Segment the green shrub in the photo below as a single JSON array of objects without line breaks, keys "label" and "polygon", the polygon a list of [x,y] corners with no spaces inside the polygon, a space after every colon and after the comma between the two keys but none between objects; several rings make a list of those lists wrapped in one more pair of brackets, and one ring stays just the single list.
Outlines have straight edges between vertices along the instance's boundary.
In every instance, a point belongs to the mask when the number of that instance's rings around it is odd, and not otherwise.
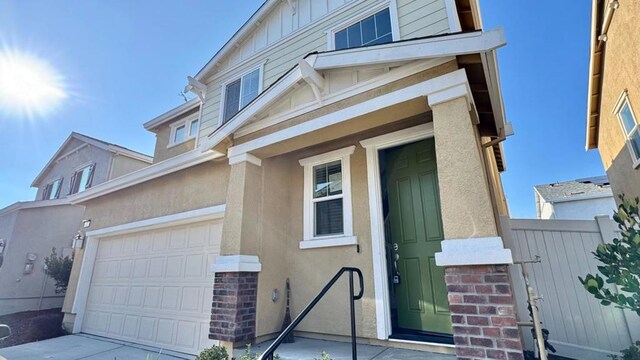
[{"label": "green shrub", "polygon": [[622,353],[622,358],[617,355],[609,355],[610,358],[614,360],[640,360],[640,341],[636,341],[635,344],[631,345],[630,347],[626,349],[621,351]]},{"label": "green shrub", "polygon": [[320,358],[314,358],[314,360],[332,360],[330,356],[325,352],[323,351]]},{"label": "green shrub", "polygon": [[45,274],[55,280],[55,293],[61,293],[66,292],[73,263],[73,255],[71,258],[67,256],[58,255],[55,247],[54,247],[50,256],[44,258],[45,266],[46,264]]},{"label": "green shrub", "polygon": [[226,349],[221,346],[213,346],[213,347],[205,349],[197,356],[195,360],[228,360],[229,356]]},{"label": "green shrub", "polygon": [[[241,356],[238,360],[255,360],[259,359],[260,355],[260,354],[251,352],[251,344],[247,344],[247,348],[245,350],[245,354]],[[279,354],[274,354],[273,359],[277,360],[281,359],[280,358]]]},{"label": "green shrub", "polygon": [[[603,278],[598,274],[587,274],[584,279],[578,278],[586,289],[590,293],[605,306],[615,304],[618,308],[631,310],[640,316],[640,215],[638,205],[639,199],[627,200],[621,197],[622,202],[619,206],[613,217],[621,232],[620,239],[616,238],[610,243],[598,245],[596,251],[592,252],[597,260],[604,264],[597,267]],[[614,286],[605,288],[605,282]]]}]

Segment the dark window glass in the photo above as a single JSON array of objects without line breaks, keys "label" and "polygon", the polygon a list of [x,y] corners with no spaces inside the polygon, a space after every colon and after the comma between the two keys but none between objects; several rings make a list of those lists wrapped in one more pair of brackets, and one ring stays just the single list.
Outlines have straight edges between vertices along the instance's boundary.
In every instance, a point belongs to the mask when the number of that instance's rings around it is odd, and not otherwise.
[{"label": "dark window glass", "polygon": [[347,28],[348,36],[348,47],[351,48],[362,46],[360,22],[355,24]]},{"label": "dark window glass", "polygon": [[345,29],[340,31],[335,34],[335,49],[337,50],[349,48],[348,47],[347,29]]},{"label": "dark window glass", "polygon": [[620,111],[620,116],[622,119],[623,124],[626,134],[629,135],[636,125],[632,114],[630,106],[626,103],[625,103]]},{"label": "dark window glass", "polygon": [[362,37],[362,43],[366,45],[373,41],[378,37],[376,34],[376,26],[374,16],[365,19],[361,21]]},{"label": "dark window glass", "polygon": [[328,196],[338,195],[342,193],[342,174],[341,161],[339,160],[325,164],[314,166],[314,198],[316,199]]},{"label": "dark window glass", "polygon": [[376,30],[377,37],[379,38],[392,33],[389,9],[385,9],[375,14]]},{"label": "dark window glass", "polygon": [[241,80],[239,79],[231,83],[226,86],[225,95],[225,101],[224,105],[225,107],[223,120],[226,122],[234,116],[239,110],[240,96]]},{"label": "dark window glass", "polygon": [[374,45],[388,43],[393,41],[392,36],[390,13],[388,8],[387,8],[356,23],[343,30],[335,33],[335,50],[358,47],[366,45]]},{"label": "dark window glass", "polygon": [[342,199],[334,199],[315,203],[315,236],[323,236],[343,233],[343,204]]},{"label": "dark window glass", "polygon": [[640,130],[637,130],[631,137],[631,143],[636,159],[640,159]]}]

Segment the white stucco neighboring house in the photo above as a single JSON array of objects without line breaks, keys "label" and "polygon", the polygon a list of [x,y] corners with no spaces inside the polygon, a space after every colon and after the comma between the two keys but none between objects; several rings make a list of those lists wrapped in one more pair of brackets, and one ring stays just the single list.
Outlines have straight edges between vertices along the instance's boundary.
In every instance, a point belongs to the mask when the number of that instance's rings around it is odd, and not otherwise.
[{"label": "white stucco neighboring house", "polygon": [[569,181],[538,185],[534,186],[537,219],[544,219],[592,220],[595,216],[604,215],[610,216],[616,208],[616,204],[614,198],[607,176],[593,177],[573,180]]},{"label": "white stucco neighboring house", "polygon": [[44,258],[50,254],[53,247],[64,255],[71,256],[73,239],[82,226],[84,206],[70,204],[66,197],[85,191],[95,185],[148,166],[152,161],[151,157],[114,144],[109,143],[73,132],[70,135],[37,176],[31,185],[38,189],[36,197],[33,201],[17,202],[0,210],[0,315],[30,310],[40,310],[61,307],[65,296],[55,292],[54,281],[44,274]]}]

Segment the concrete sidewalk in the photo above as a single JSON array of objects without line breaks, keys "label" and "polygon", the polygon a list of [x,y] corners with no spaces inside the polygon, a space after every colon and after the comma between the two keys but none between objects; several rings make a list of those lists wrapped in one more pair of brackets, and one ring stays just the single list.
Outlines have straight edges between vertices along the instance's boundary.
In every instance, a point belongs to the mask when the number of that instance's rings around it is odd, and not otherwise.
[{"label": "concrete sidewalk", "polygon": [[[0,360],[81,360],[174,360],[195,359],[192,355],[177,353],[131,343],[88,335],[71,335],[5,348],[0,350]],[[297,337],[294,344],[283,344],[276,350],[282,360],[312,360],[320,357],[322,352],[326,352],[333,360],[351,360],[351,343],[319,340]],[[412,360],[416,359],[437,360],[455,360],[455,356],[418,351],[370,345],[358,344],[358,360]],[[265,342],[260,344],[252,346],[252,353],[262,353],[271,342]],[[245,349],[235,349],[234,356],[238,359],[245,353]]]},{"label": "concrete sidewalk", "polygon": [[[311,339],[299,337],[295,337],[295,343],[291,344],[281,344],[276,351],[282,360],[312,360],[321,358],[321,353],[324,352],[328,354],[332,360],[351,360],[351,343],[320,340]],[[361,360],[429,360],[456,360],[455,355],[446,355],[428,352],[361,344],[357,344],[357,349],[358,359]],[[251,353],[261,353],[272,343],[268,341],[251,347]],[[235,349],[234,354],[236,359],[245,353],[245,349]]]},{"label": "concrete sidewalk", "polygon": [[42,359],[67,360],[174,360],[194,359],[196,357],[183,354],[169,353],[155,348],[86,335],[69,335],[56,338],[0,349],[0,360],[38,360]]}]

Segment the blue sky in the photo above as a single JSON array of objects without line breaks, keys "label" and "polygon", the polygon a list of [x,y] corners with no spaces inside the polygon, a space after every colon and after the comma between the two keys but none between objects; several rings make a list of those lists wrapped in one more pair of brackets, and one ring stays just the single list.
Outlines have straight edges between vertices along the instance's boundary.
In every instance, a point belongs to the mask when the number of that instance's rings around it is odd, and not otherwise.
[{"label": "blue sky", "polygon": [[[73,0],[54,2],[46,0],[3,0],[0,4],[0,46],[33,55],[45,60],[62,74],[69,96],[56,111],[42,118],[26,119],[0,112],[0,121],[4,131],[0,132],[0,208],[17,201],[33,199],[36,190],[28,188],[31,182],[72,130],[151,154],[156,137],[142,127],[142,123],[183,102],[178,94],[185,85],[186,76],[195,74],[260,5],[263,0],[215,1],[155,0],[152,7],[147,1],[95,1]],[[498,51],[504,100],[508,119],[513,123],[516,134],[505,142],[507,169],[503,176],[506,193],[513,217],[535,217],[532,185],[604,174],[597,152],[584,152],[590,2],[524,1],[480,0],[485,29],[504,26],[508,45]]]}]

